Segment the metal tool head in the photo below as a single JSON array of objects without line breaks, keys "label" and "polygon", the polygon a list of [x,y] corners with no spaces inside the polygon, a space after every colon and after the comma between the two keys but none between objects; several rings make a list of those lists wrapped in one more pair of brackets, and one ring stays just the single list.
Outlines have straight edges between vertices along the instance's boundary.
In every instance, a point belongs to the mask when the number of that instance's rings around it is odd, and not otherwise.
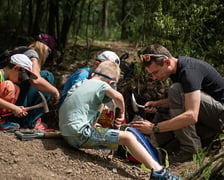
[{"label": "metal tool head", "polygon": [[134,93],[132,93],[132,100],[131,98],[132,102],[131,100],[132,104],[132,107],[134,112],[138,112],[138,108],[134,95]]},{"label": "metal tool head", "polygon": [[134,112],[138,112],[139,111],[138,107],[143,108],[145,108],[145,106],[137,104],[134,94],[133,92],[132,95],[132,100],[131,98],[132,102],[132,107]]},{"label": "metal tool head", "polygon": [[38,92],[42,100],[43,107],[44,113],[50,112],[49,111],[48,105],[46,99],[43,94],[39,91]]}]

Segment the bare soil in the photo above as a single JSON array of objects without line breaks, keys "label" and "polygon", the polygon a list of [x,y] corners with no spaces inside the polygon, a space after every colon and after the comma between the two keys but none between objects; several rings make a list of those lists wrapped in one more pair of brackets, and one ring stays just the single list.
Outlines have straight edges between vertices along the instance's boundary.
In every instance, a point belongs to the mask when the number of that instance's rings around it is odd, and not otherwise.
[{"label": "bare soil", "polygon": [[[132,163],[115,155],[112,160],[108,159],[109,150],[76,150],[70,147],[62,138],[54,139],[35,139],[31,141],[22,141],[16,138],[15,133],[0,131],[0,180],[20,180],[18,179],[26,180],[52,180],[64,180],[62,179],[71,180],[78,179],[82,180],[91,179],[95,180],[112,179],[137,179],[135,180],[149,179],[149,173],[142,170],[139,164]],[[105,42],[104,47],[114,50],[119,56],[125,52],[129,52],[130,56],[129,61],[133,60],[136,56],[135,45],[118,42],[113,43]],[[174,165],[170,165],[169,168],[174,174],[179,175],[186,178],[188,174],[196,169],[196,165],[192,161],[190,162],[182,163]],[[64,68],[64,71],[53,69],[52,71],[56,76],[56,85],[60,90],[67,75],[71,74],[79,65],[74,65],[70,68]],[[50,113],[45,115],[43,118],[50,128],[53,127],[57,129],[58,118],[57,111],[55,107],[50,106]],[[47,67],[47,69],[51,69],[53,66],[51,68]]]},{"label": "bare soil", "polygon": [[[143,171],[139,164],[132,163],[115,155],[111,161],[108,157],[110,150],[77,150],[73,149],[62,139],[35,139],[31,141],[22,141],[16,138],[15,134],[1,131],[0,134],[0,172],[2,180],[9,180],[30,179],[35,180],[44,179],[48,180],[79,179],[96,179],[100,180],[107,179],[149,179],[149,173]],[[192,162],[184,163],[174,167],[173,165],[171,168],[172,172],[180,175],[182,172],[192,168]]]}]

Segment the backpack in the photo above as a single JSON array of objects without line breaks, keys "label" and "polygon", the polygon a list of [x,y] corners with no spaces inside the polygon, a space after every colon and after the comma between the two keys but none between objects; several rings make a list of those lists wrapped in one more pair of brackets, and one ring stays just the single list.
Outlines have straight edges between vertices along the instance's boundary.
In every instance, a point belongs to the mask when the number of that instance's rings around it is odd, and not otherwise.
[{"label": "backpack", "polygon": [[4,68],[8,63],[9,61],[9,57],[10,57],[15,54],[22,54],[31,48],[25,47],[21,47],[15,50],[6,50],[0,54],[0,69]]},{"label": "backpack", "polygon": [[[152,158],[160,164],[160,160],[159,155],[157,150],[149,141],[146,136],[141,133],[141,132],[136,129],[132,127],[128,127],[124,130],[132,132],[132,134],[134,134],[137,139],[144,147],[152,157]],[[127,148],[128,147],[123,146],[119,146],[117,153],[120,156],[125,159],[127,158],[129,161],[137,163],[141,163],[138,161],[132,156]]]}]

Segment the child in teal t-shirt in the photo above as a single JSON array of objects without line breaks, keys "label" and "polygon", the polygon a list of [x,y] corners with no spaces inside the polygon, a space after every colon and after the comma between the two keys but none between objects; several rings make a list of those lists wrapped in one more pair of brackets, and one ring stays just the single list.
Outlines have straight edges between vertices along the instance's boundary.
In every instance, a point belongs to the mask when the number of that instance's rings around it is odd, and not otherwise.
[{"label": "child in teal t-shirt", "polygon": [[102,149],[116,149],[119,145],[123,145],[127,146],[131,153],[136,159],[144,164],[148,168],[153,169],[153,176],[157,175],[166,179],[177,179],[176,177],[170,174],[168,170],[162,168],[162,166],[156,161],[153,158],[131,132],[127,131],[121,131],[117,129],[99,128],[95,128],[94,126],[100,114],[100,109],[101,105],[110,101],[113,100],[120,111],[119,117],[115,121],[116,126],[119,128],[124,119],[125,107],[123,95],[111,87],[116,86],[116,82],[119,80],[120,72],[119,66],[115,63],[110,61],[105,61],[100,63],[96,70],[92,79],[86,79],[73,86],[69,91],[59,111],[59,127],[62,135],[69,144],[75,148]]}]

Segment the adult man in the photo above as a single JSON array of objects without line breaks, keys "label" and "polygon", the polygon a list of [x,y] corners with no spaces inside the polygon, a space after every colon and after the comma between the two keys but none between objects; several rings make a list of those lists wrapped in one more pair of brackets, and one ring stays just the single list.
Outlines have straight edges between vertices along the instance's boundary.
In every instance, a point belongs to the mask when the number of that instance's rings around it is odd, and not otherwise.
[{"label": "adult man", "polygon": [[177,58],[173,57],[167,49],[161,45],[157,44],[154,44],[147,47],[142,53],[141,58],[143,62],[143,65],[150,74],[152,74],[153,79],[157,79],[163,81],[167,80],[170,77],[173,83],[170,88],[168,94],[168,98],[156,101],[150,101],[145,104],[145,106],[151,106],[151,109],[144,109],[150,113],[155,113],[157,108],[169,108],[171,117],[169,120],[153,124],[148,121],[138,122],[131,122],[132,126],[136,128],[145,134],[157,133],[161,132],[174,131],[175,134],[180,143],[180,150],[179,155],[176,160],[179,161],[185,161],[192,158],[192,153],[196,152],[196,150],[202,148],[202,140],[205,139],[214,137],[219,132],[220,128],[219,115],[224,108],[224,81],[220,74],[210,65],[207,63],[193,58],[180,56]]}]

